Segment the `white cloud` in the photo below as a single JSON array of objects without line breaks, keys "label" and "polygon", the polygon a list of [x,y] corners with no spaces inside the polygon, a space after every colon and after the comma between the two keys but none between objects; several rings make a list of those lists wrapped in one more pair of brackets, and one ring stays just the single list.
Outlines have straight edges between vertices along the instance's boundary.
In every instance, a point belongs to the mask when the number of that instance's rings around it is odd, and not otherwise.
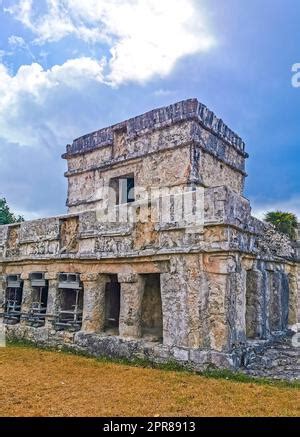
[{"label": "white cloud", "polygon": [[260,219],[263,219],[266,213],[270,211],[280,211],[291,212],[295,214],[300,221],[300,197],[293,197],[289,199],[274,202],[267,202],[264,204],[260,202],[252,202],[253,210],[253,215]]},{"label": "white cloud", "polygon": [[8,39],[9,44],[14,47],[18,47],[25,48],[27,45],[25,41],[22,37],[15,35],[11,35]]},{"label": "white cloud", "polygon": [[127,81],[135,81],[142,82],[148,80],[157,74],[163,76],[169,74],[178,59],[184,56],[193,54],[210,49],[215,42],[201,7],[201,1],[189,0],[53,0],[46,0],[46,8],[42,13],[38,9],[40,1],[34,0],[20,0],[14,6],[6,7],[6,11],[10,13],[32,31],[35,36],[35,43],[42,44],[46,42],[58,41],[70,34],[90,43],[103,43],[107,45],[111,55],[108,60],[110,69],[107,78],[114,86]]},{"label": "white cloud", "polygon": [[[49,135],[54,136],[56,132],[64,131],[66,135],[73,134],[73,123],[71,119],[69,133],[67,120],[70,115],[64,111],[60,99],[64,102],[67,109],[68,100],[74,106],[81,92],[86,92],[91,82],[94,86],[104,83],[103,75],[104,61],[98,62],[90,58],[79,58],[68,61],[61,65],[56,65],[46,71],[37,63],[21,66],[15,75],[11,75],[4,65],[0,63],[0,127],[1,137],[10,142],[14,142],[23,145],[41,145],[42,140],[48,135],[47,143],[49,143]],[[68,108],[75,120],[77,116]]]},{"label": "white cloud", "polygon": [[22,37],[16,35],[12,35],[8,38],[8,42],[12,49],[11,51],[6,54],[6,56],[12,56],[15,54],[15,50],[18,49],[26,52],[33,61],[35,61],[35,57],[30,48],[30,47]]},{"label": "white cloud", "polygon": [[[65,144],[77,136],[128,117],[128,94],[124,86],[115,91],[115,87],[130,81],[142,83],[157,75],[164,76],[169,74],[177,61],[183,57],[208,50],[213,46],[214,40],[203,13],[201,0],[0,0],[0,4],[33,35],[29,40],[13,34],[8,38],[9,50],[0,52],[0,187],[6,193],[10,193],[11,203],[29,218],[31,211],[37,211],[38,215],[48,215],[49,211],[55,214],[58,203],[63,204],[65,195],[63,181],[64,162],[59,157],[65,149]],[[60,56],[65,51],[60,52],[60,45],[51,46],[52,42],[57,42],[68,36],[77,38],[82,42],[78,45],[72,41],[74,48],[72,58],[50,68],[45,67],[46,61],[35,62],[52,53],[53,46]],[[28,53],[31,65],[23,65],[13,74],[1,61],[4,57],[19,56],[20,50]],[[146,109],[140,101],[136,99],[132,115]],[[85,47],[82,41],[88,43],[89,56],[79,57]],[[171,95],[172,91],[162,89],[157,91],[157,96]],[[95,53],[100,53],[104,52],[97,60]],[[45,205],[49,205],[49,210],[46,214]],[[29,33],[19,32],[23,37]]]}]

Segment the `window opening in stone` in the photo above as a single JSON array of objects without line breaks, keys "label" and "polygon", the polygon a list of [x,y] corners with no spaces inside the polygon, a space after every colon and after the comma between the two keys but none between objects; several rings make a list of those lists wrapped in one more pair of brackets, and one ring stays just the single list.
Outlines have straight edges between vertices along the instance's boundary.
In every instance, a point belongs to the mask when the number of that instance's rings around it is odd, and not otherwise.
[{"label": "window opening in stone", "polygon": [[13,325],[20,322],[21,314],[21,310],[23,290],[23,282],[21,279],[20,275],[7,275],[7,286],[5,295],[4,312],[4,323]]}]

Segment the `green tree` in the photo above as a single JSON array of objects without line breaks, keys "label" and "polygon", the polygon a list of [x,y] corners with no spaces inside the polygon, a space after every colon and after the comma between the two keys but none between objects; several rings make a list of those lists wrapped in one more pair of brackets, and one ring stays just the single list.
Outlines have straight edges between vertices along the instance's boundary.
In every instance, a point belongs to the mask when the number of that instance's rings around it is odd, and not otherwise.
[{"label": "green tree", "polygon": [[16,223],[24,221],[24,218],[21,216],[15,216],[11,211],[9,207],[5,198],[0,198],[0,225],[2,225]]},{"label": "green tree", "polygon": [[298,225],[298,221],[296,215],[292,213],[279,211],[274,211],[276,212],[268,212],[265,216],[265,221],[274,225],[277,230],[287,235],[288,237],[292,239],[296,239],[296,230]]}]

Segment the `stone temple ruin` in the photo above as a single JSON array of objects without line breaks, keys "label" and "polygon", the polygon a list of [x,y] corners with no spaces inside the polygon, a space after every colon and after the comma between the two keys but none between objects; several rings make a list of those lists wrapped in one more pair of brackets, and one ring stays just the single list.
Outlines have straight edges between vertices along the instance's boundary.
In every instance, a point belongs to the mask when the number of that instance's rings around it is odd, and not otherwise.
[{"label": "stone temple ruin", "polygon": [[276,232],[273,227],[252,217],[249,201],[243,197],[246,153],[243,141],[209,110],[195,99],[190,99],[145,114],[76,139],[63,156],[69,166],[65,175],[68,180],[67,215],[0,227],[0,300],[7,337],[28,340],[44,346],[64,346],[98,356],[142,358],[155,362],[178,361],[199,370],[209,366],[245,369],[253,373],[298,378],[300,369],[296,330],[299,319],[300,283],[299,269],[300,251],[288,238]]}]

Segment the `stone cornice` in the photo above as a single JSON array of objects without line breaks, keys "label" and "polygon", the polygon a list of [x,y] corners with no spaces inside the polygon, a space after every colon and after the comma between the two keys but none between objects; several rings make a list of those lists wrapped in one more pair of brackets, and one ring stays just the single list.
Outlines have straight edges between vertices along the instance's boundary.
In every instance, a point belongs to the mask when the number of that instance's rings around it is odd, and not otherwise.
[{"label": "stone cornice", "polygon": [[189,99],[165,107],[159,108],[109,127],[107,127],[75,139],[71,145],[67,145],[67,151],[62,157],[66,159],[76,155],[86,153],[102,147],[113,145],[114,137],[114,133],[121,130],[126,131],[126,136],[129,141],[139,136],[152,131],[168,127],[184,121],[191,120],[197,121],[203,128],[209,131],[247,157],[245,150],[245,145],[241,138],[234,132],[220,119],[204,105],[200,103],[197,99]]}]

